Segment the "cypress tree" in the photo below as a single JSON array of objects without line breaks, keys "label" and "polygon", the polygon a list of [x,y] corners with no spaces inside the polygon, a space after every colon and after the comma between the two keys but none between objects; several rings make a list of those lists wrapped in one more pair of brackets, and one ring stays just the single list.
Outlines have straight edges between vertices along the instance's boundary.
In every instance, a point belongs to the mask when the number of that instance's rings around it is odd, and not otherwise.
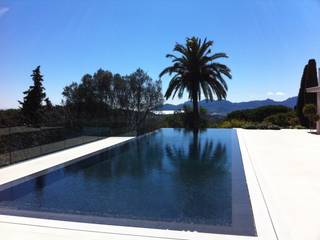
[{"label": "cypress tree", "polygon": [[314,59],[310,59],[308,63],[305,67],[303,73],[300,85],[299,93],[297,102],[296,107],[296,111],[300,121],[301,125],[308,127],[309,125],[309,120],[305,117],[303,113],[303,109],[306,104],[312,104],[316,105],[317,103],[317,98],[315,93],[308,93],[306,92],[306,88],[308,88],[318,86],[317,69],[316,62]]},{"label": "cypress tree", "polygon": [[42,117],[42,103],[46,96],[45,92],[44,91],[45,89],[42,84],[43,82],[43,77],[41,74],[40,70],[40,66],[39,66],[35,69],[34,69],[32,74],[31,75],[33,81],[33,85],[30,86],[29,89],[22,93],[25,95],[22,102],[20,100],[19,102],[21,105],[21,110],[24,118],[27,123],[33,125],[37,126],[41,123]]}]

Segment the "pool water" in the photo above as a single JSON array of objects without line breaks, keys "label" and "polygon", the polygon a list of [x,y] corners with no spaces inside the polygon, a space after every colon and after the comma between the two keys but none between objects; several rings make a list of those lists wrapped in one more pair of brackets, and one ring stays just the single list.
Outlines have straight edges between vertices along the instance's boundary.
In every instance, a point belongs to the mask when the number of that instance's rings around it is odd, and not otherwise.
[{"label": "pool water", "polygon": [[198,132],[188,131],[184,129],[161,129],[156,132],[136,139],[93,156],[53,171],[44,175],[35,177],[0,192],[0,213],[7,214],[87,222],[166,229],[196,231],[214,233],[222,233],[254,236],[256,234],[250,200],[247,188],[236,131],[231,129],[209,129]]}]

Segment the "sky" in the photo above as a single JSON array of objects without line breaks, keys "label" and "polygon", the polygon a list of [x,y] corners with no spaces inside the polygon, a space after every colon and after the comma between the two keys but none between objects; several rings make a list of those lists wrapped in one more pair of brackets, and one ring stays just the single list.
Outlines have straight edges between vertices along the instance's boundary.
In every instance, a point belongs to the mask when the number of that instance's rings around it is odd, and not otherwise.
[{"label": "sky", "polygon": [[[226,52],[230,58],[220,61],[231,67],[233,78],[227,81],[229,88],[227,100],[236,102],[270,98],[280,101],[297,94],[303,69],[309,58],[315,58],[320,64],[320,0],[226,0],[222,1],[204,0],[82,0],[37,0],[0,0],[0,109],[18,107],[18,101],[23,98],[22,92],[26,90],[32,82],[30,75],[36,66],[41,65],[47,96],[56,104],[61,103],[63,88],[74,81],[79,82],[82,76],[87,73],[92,74],[100,68],[125,75],[133,72],[139,67],[143,69],[154,79],[158,79],[159,74],[171,61],[164,56],[171,52],[176,42],[183,43],[187,37],[196,36],[214,41],[213,52]],[[168,99],[168,103],[181,103],[187,99],[186,95],[182,98]],[[169,77],[163,77],[163,93],[168,85]]]}]

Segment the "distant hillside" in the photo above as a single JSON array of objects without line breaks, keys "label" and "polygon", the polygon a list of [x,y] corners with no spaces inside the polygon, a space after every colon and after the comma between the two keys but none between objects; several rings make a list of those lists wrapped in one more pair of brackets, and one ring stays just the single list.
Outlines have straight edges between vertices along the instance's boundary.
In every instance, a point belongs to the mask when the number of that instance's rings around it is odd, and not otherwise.
[{"label": "distant hillside", "polygon": [[[234,103],[226,100],[220,101],[214,101],[212,102],[203,100],[200,102],[200,106],[206,109],[207,109],[208,113],[225,115],[233,111],[237,110],[250,109],[268,105],[281,105],[293,108],[295,107],[297,101],[297,97],[291,97],[286,100],[282,101],[275,101],[271,99],[262,100],[258,100],[245,102]],[[169,104],[165,104],[157,110],[178,110],[182,109],[184,104],[191,105],[191,101],[189,101],[182,104],[177,105]]]}]

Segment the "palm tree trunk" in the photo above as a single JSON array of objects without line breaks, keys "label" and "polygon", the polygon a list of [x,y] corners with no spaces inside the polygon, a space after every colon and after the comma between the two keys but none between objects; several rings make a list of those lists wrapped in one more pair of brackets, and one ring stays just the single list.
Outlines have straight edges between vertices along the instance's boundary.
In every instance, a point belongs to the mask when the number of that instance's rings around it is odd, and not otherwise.
[{"label": "palm tree trunk", "polygon": [[200,121],[199,110],[198,100],[197,95],[194,95],[193,98],[193,126],[194,129],[199,129],[200,125]]}]

